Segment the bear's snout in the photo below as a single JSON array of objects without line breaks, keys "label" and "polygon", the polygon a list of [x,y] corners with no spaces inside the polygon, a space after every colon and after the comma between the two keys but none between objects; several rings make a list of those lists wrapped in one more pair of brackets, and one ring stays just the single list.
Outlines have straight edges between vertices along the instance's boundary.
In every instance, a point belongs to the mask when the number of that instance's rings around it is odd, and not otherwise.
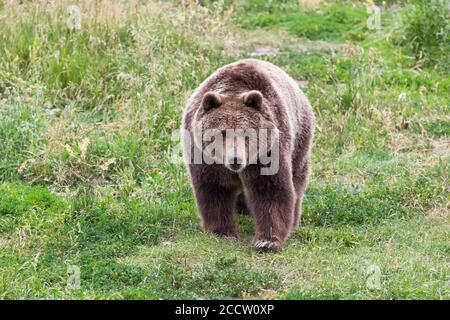
[{"label": "bear's snout", "polygon": [[237,156],[234,156],[229,158],[227,163],[229,167],[232,171],[236,171],[237,173],[242,167],[243,169],[243,160],[242,158]]}]

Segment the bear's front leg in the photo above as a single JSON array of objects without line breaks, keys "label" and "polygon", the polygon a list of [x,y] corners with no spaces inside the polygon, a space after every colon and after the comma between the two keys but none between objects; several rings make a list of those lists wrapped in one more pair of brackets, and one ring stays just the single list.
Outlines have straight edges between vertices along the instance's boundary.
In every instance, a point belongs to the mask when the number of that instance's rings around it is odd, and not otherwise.
[{"label": "bear's front leg", "polygon": [[198,184],[193,186],[196,196],[197,205],[199,210],[203,228],[206,232],[213,233],[220,236],[230,236],[236,238],[238,238],[236,227],[233,218],[233,212],[236,205],[237,196],[235,191],[218,185],[208,184]]},{"label": "bear's front leg", "polygon": [[247,177],[245,185],[248,197],[250,210],[255,218],[256,226],[256,231],[253,243],[254,247],[261,250],[266,250],[281,251],[284,240],[288,237],[292,227],[294,215],[295,194],[289,170],[283,170],[272,176],[265,176],[257,174],[252,174]]}]

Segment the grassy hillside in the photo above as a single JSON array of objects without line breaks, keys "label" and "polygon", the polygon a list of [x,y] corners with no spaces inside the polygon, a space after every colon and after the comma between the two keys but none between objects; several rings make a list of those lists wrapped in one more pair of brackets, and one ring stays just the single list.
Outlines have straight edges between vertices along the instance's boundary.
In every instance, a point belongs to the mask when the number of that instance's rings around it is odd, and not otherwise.
[{"label": "grassy hillside", "polygon": [[[192,1],[178,2],[91,1],[25,2],[0,0],[0,298],[65,298],[158,299],[191,298],[384,299],[449,299],[449,181],[450,87],[447,32],[450,24],[444,10],[428,6],[423,2],[389,1],[381,9],[381,29],[369,30],[366,24],[371,15],[359,1],[332,1],[300,6],[298,1],[205,1],[201,7]],[[317,118],[312,174],[303,207],[302,226],[290,236],[282,253],[259,254],[250,248],[254,225],[249,217],[237,216],[241,240],[220,239],[202,232],[185,168],[177,159],[178,144],[172,133],[179,128],[183,103],[195,87],[217,67],[250,55],[278,64],[294,77],[310,99]],[[417,17],[435,13],[441,14],[434,25],[417,23]],[[79,267],[80,282],[74,281]]]}]

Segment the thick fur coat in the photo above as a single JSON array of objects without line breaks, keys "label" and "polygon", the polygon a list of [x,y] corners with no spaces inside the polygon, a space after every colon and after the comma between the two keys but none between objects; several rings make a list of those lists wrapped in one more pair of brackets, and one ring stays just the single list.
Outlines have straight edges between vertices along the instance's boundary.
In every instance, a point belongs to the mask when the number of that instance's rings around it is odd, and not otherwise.
[{"label": "thick fur coat", "polygon": [[[218,235],[238,237],[232,214],[238,211],[249,212],[256,222],[256,229],[253,244],[256,248],[280,251],[284,241],[299,222],[303,195],[307,184],[314,125],[314,116],[309,102],[294,80],[285,72],[271,63],[253,59],[246,59],[221,67],[205,80],[194,92],[185,105],[182,124],[183,132],[183,150],[202,223],[204,230]],[[223,163],[193,163],[193,153],[198,152],[205,154],[205,144],[199,137],[208,129],[214,129],[224,134],[226,130],[252,129],[257,131],[262,128],[277,131],[278,162],[276,174],[261,175],[261,168],[268,165],[254,160],[246,142],[213,154],[209,157],[224,159]]]}]

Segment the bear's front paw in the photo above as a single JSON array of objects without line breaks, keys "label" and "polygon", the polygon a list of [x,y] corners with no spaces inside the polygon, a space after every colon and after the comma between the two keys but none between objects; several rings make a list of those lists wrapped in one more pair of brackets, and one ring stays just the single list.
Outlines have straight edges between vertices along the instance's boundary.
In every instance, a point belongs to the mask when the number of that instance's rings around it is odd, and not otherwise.
[{"label": "bear's front paw", "polygon": [[253,247],[259,250],[264,251],[271,251],[280,252],[282,249],[282,244],[277,240],[257,239],[253,241]]}]

